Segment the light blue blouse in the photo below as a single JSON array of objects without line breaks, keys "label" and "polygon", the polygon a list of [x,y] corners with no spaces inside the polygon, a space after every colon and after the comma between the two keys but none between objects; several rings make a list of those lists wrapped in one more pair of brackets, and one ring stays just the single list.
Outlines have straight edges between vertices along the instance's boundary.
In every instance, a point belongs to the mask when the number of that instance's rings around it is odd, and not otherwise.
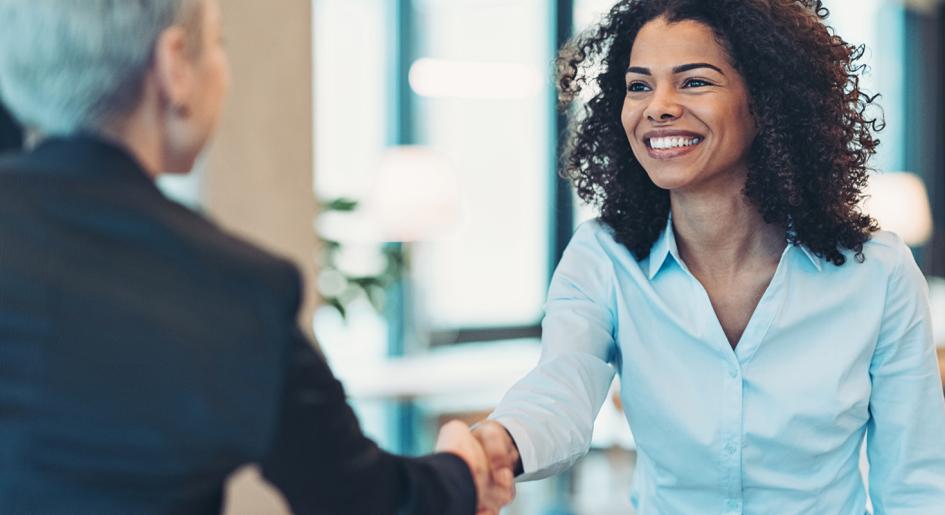
[{"label": "light blue blouse", "polygon": [[725,336],[705,291],[679,257],[671,221],[645,260],[637,261],[602,222],[591,221],[579,227],[556,270],[545,307],[541,358],[538,366],[509,391],[491,417],[507,427],[518,445],[525,470],[522,480],[543,478],[570,466],[588,451],[594,421],[616,372],[620,374],[623,405],[639,449],[631,500],[640,515],[705,514],[715,513],[863,515],[867,496],[858,465],[864,434],[870,463],[869,490],[876,514],[945,515],[945,404],[931,336],[926,283],[906,245],[893,233],[879,232],[865,246],[863,264],[847,253],[847,264],[839,267],[815,256],[802,246],[787,245],[773,277],[734,351]]}]

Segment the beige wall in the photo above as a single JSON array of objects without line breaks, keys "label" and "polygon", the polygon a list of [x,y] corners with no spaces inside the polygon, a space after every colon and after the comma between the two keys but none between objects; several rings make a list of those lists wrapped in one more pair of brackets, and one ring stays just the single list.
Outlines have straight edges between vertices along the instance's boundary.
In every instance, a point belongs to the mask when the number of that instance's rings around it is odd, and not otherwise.
[{"label": "beige wall", "polygon": [[316,243],[313,225],[316,207],[312,187],[313,156],[311,2],[304,0],[221,0],[224,22],[224,32],[232,70],[231,88],[221,125],[209,154],[202,186],[203,203],[211,216],[231,230],[291,259],[302,269],[306,284],[306,301],[300,321],[309,333],[316,299],[314,270]]},{"label": "beige wall", "polygon": [[[300,321],[308,332],[311,327],[311,316],[316,300],[313,287],[316,241],[313,226],[315,203],[312,188],[313,153],[311,19],[311,2],[307,0],[221,0],[225,26],[224,31],[232,67],[232,86],[221,126],[208,158],[202,186],[203,203],[212,217],[231,230],[291,259],[301,268],[307,284],[306,302]],[[262,482],[254,469],[248,469],[235,476],[228,486],[226,515],[281,515],[289,513],[280,496]]]}]

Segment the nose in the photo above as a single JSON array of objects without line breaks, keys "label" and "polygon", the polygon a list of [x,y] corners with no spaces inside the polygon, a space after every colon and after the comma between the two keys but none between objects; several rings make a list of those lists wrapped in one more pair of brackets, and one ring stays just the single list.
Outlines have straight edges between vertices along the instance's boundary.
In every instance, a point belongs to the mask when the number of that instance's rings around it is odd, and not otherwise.
[{"label": "nose", "polygon": [[683,108],[678,101],[675,91],[671,88],[660,88],[655,90],[650,98],[650,102],[647,106],[644,113],[648,120],[655,122],[666,122],[673,121],[681,117],[683,113]]}]

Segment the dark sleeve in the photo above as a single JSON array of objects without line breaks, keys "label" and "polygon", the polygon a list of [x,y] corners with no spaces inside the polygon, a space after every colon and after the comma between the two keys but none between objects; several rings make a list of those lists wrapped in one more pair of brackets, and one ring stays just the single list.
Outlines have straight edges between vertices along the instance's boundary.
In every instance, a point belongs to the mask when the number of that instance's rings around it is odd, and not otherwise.
[{"label": "dark sleeve", "polygon": [[296,515],[320,514],[369,515],[400,514],[459,515],[473,514],[476,510],[476,491],[470,472],[463,459],[451,454],[439,454],[416,458],[405,458],[384,452],[361,432],[355,415],[347,403],[342,386],[334,377],[323,358],[296,327],[293,333],[280,417],[272,447],[262,464],[263,475],[283,492]]},{"label": "dark sleeve", "polygon": [[22,142],[23,138],[21,129],[4,107],[0,104],[0,152],[19,150],[22,146]]}]

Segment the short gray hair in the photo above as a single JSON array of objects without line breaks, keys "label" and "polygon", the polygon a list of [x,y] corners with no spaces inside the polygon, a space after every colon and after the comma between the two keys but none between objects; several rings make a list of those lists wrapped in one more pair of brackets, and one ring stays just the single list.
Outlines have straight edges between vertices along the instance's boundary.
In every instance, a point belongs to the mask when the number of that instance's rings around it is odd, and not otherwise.
[{"label": "short gray hair", "polygon": [[0,0],[0,93],[11,112],[26,126],[51,135],[67,135],[82,131],[98,131],[132,112],[141,100],[143,80],[152,62],[154,47],[161,33],[175,23],[188,27],[188,32],[199,31],[203,0]]}]

